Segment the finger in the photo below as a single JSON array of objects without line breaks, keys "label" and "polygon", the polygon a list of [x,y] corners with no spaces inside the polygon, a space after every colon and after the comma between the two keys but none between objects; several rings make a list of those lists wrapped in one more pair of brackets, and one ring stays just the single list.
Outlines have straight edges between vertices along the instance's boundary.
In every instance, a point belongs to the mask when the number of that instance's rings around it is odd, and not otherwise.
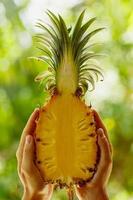
[{"label": "finger", "polygon": [[94,177],[93,182],[97,183],[100,182],[101,184],[102,180],[105,181],[109,176],[111,171],[112,163],[112,153],[111,153],[109,144],[107,138],[105,137],[103,129],[99,128],[97,132],[98,136],[98,143],[100,147],[100,153],[101,153],[99,165],[98,164],[98,169]]},{"label": "finger", "polygon": [[37,107],[31,115],[25,127],[21,136],[21,137],[18,149],[16,154],[18,159],[20,158],[20,154],[22,154],[22,151],[24,146],[25,136],[33,133],[36,125],[35,121],[37,118],[39,114],[39,110]]},{"label": "finger", "polygon": [[25,172],[29,174],[30,173],[31,175],[32,171],[33,167],[34,169],[34,144],[33,137],[30,135],[28,135],[27,134],[25,143],[24,148],[22,160],[22,164],[21,167],[24,173],[25,173]]},{"label": "finger", "polygon": [[21,169],[21,173],[23,173],[26,181],[27,181],[27,183],[31,185],[31,187],[35,189],[36,188],[40,188],[38,189],[42,190],[44,186],[44,180],[40,173],[40,172],[37,168],[34,162],[35,157],[34,154],[35,151],[34,140],[33,136],[29,135],[28,136],[27,134],[26,139],[24,146],[22,162]]},{"label": "finger", "polygon": [[27,134],[25,135],[29,135],[32,134],[36,126],[36,123],[35,122],[39,115],[39,108],[36,108],[32,114],[31,115],[23,131],[25,133]]},{"label": "finger", "polygon": [[38,117],[39,115],[39,108],[36,108],[32,114],[31,115],[26,125],[26,127],[25,127],[21,136],[20,142],[18,147],[16,155],[18,161],[18,165],[19,167],[18,167],[20,170],[20,166],[22,161],[22,157],[24,144],[26,135],[33,134],[36,124],[35,121]]},{"label": "finger", "polygon": [[96,126],[97,129],[102,128],[103,129],[105,134],[106,134],[106,135],[108,139],[107,130],[105,126],[102,121],[102,120],[99,115],[94,109],[93,111],[95,120],[96,122],[96,124],[97,128]]},{"label": "finger", "polygon": [[100,128],[102,128],[107,139],[109,143],[110,150],[112,151],[112,146],[111,146],[107,132],[107,130],[103,122],[102,121],[102,120],[99,115],[95,110],[93,110],[94,116],[96,122],[96,126],[97,130]]},{"label": "finger", "polygon": [[103,129],[99,128],[97,131],[98,137],[98,143],[100,147],[101,153],[101,161],[106,162],[110,162],[112,159],[111,153],[108,140],[107,139],[105,135],[104,136],[104,132]]}]

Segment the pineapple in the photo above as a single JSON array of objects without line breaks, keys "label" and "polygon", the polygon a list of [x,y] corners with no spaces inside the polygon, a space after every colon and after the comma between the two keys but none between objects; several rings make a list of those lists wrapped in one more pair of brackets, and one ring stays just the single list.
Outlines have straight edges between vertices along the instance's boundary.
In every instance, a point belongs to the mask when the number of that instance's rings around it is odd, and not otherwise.
[{"label": "pineapple", "polygon": [[36,163],[46,183],[53,183],[58,186],[70,188],[75,184],[82,184],[90,181],[93,177],[97,169],[100,155],[97,139],[96,124],[91,106],[87,106],[84,102],[84,96],[87,90],[91,88],[94,89],[95,82],[101,77],[103,77],[101,70],[92,59],[99,55],[89,50],[93,45],[88,43],[91,37],[104,28],[99,28],[88,33],[87,31],[89,27],[96,19],[92,18],[83,24],[84,10],[80,15],[74,27],[67,28],[66,24],[60,15],[56,15],[48,10],[47,13],[52,23],[47,25],[40,21],[36,25],[44,31],[36,36],[40,45],[39,48],[43,51],[43,55],[36,57],[37,59],[48,63],[49,67],[47,71],[36,77],[36,81],[43,81],[45,84],[45,88],[50,94],[50,100],[41,107],[39,117],[34,135],[36,148]]}]

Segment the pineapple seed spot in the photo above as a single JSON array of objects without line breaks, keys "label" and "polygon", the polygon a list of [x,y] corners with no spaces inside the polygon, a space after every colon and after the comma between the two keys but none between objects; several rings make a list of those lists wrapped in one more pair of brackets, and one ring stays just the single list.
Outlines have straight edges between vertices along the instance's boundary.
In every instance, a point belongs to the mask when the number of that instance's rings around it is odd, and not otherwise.
[{"label": "pineapple seed spot", "polygon": [[64,189],[62,188],[64,187],[62,183],[59,183],[59,184],[60,189]]},{"label": "pineapple seed spot", "polygon": [[88,168],[86,169],[90,172],[95,172],[95,169],[93,168]]},{"label": "pineapple seed spot", "polygon": [[48,145],[48,143],[41,143],[43,146]]},{"label": "pineapple seed spot", "polygon": [[90,179],[89,177],[86,181],[86,183],[89,183],[91,181],[92,177]]},{"label": "pineapple seed spot", "polygon": [[78,182],[79,187],[83,187],[86,183],[86,181],[82,180]]},{"label": "pineapple seed spot", "polygon": [[86,138],[82,138],[81,141],[85,141],[89,139]]},{"label": "pineapple seed spot", "polygon": [[85,115],[89,116],[90,114],[90,112],[89,112]]},{"label": "pineapple seed spot", "polygon": [[42,112],[46,112],[46,111],[43,107]]},{"label": "pineapple seed spot", "polygon": [[36,141],[39,142],[42,140],[40,138],[36,138]]},{"label": "pineapple seed spot", "polygon": [[54,181],[51,181],[51,184],[54,184]]},{"label": "pineapple seed spot", "polygon": [[91,137],[94,137],[95,135],[95,133],[92,133],[87,136]]},{"label": "pineapple seed spot", "polygon": [[39,164],[43,163],[41,161],[37,161],[38,165]]},{"label": "pineapple seed spot", "polygon": [[95,124],[93,123],[92,121],[90,124],[91,126]]},{"label": "pineapple seed spot", "polygon": [[85,173],[86,173],[86,169],[82,168],[80,169]]}]

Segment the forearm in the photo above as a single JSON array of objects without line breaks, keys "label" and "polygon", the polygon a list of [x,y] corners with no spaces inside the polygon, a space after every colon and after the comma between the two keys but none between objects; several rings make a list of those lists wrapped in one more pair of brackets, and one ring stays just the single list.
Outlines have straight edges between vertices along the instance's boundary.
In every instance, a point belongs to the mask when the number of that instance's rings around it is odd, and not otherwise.
[{"label": "forearm", "polygon": [[107,193],[105,189],[99,189],[91,190],[92,189],[88,190],[86,194],[83,194],[81,198],[78,199],[80,200],[109,200]]}]

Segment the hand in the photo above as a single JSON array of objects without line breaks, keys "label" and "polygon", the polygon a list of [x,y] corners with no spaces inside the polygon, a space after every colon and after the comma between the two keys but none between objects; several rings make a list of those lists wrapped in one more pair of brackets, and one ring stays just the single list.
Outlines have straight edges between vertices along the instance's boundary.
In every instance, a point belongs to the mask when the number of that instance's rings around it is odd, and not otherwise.
[{"label": "hand", "polygon": [[99,161],[98,169],[92,180],[92,181],[81,187],[79,186],[76,187],[76,194],[79,199],[90,200],[107,200],[108,198],[106,192],[106,186],[108,182],[111,173],[112,167],[112,148],[108,138],[107,131],[99,116],[96,111],[94,111],[94,115],[97,126],[98,142],[101,152],[100,163]]},{"label": "hand", "polygon": [[39,113],[39,109],[35,109],[35,110],[30,117],[25,128],[24,128],[20,141],[16,155],[18,163],[18,171],[19,177],[21,181],[24,188],[24,194],[22,199],[25,200],[43,200],[47,199],[48,200],[51,198],[53,190],[53,186],[51,184],[47,185],[45,183],[41,175],[34,162],[34,140],[32,136],[34,132],[36,125],[35,121],[37,120]]}]

